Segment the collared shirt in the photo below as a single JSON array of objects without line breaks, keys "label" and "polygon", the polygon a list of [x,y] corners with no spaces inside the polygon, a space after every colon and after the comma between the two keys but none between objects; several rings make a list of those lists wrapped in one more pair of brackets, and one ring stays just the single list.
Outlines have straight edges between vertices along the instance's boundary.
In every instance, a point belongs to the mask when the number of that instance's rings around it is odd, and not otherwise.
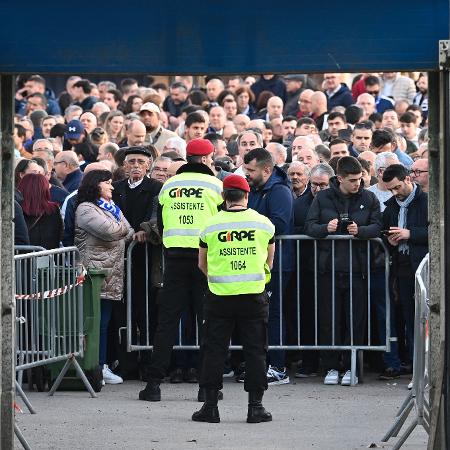
[{"label": "collared shirt", "polygon": [[139,186],[142,182],[143,181],[143,177],[142,179],[135,182],[131,182],[130,178],[129,180],[128,178],[128,184],[130,189],[134,189]]}]

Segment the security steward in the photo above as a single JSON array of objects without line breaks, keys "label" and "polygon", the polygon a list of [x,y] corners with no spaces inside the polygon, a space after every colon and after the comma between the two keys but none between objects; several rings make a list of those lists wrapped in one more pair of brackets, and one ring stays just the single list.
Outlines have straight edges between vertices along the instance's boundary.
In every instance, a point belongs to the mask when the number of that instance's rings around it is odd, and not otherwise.
[{"label": "security steward", "polygon": [[262,405],[263,394],[267,387],[266,365],[268,313],[269,307],[265,286],[269,279],[275,250],[274,237],[275,228],[268,218],[247,207],[250,189],[246,179],[237,175],[229,175],[223,181],[225,209],[209,219],[200,235],[199,267],[207,277],[209,289],[205,305],[205,320],[203,332],[203,358],[200,376],[200,388],[205,390],[205,402],[200,410],[193,414],[192,420],[197,421],[215,423],[220,422],[218,407],[218,392],[222,388],[223,370],[231,335],[236,325],[242,341],[246,364],[244,389],[249,393],[249,400],[247,422],[252,423],[267,422],[272,420],[272,416]]},{"label": "security steward", "polygon": [[178,326],[182,313],[190,306],[196,314],[200,332],[203,319],[203,309],[207,286],[206,278],[198,267],[199,235],[207,220],[218,213],[219,207],[223,202],[221,194],[223,189],[222,182],[215,177],[211,169],[214,146],[210,141],[202,139],[194,139],[187,144],[187,155],[188,163],[179,168],[176,175],[165,182],[159,194],[160,207],[158,220],[162,237],[165,257],[165,265],[163,277],[163,285],[158,296],[158,322],[154,340],[152,359],[148,369],[149,380],[144,390],[139,392],[139,399],[149,401],[161,401],[160,383],[165,376],[170,363],[171,354],[176,337]]}]

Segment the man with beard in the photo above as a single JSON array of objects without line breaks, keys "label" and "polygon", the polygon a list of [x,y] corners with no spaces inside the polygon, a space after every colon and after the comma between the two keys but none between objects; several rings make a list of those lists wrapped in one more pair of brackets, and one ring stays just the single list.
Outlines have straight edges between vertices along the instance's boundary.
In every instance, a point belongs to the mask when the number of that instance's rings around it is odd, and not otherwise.
[{"label": "man with beard", "polygon": [[[293,225],[293,198],[290,189],[287,174],[274,164],[271,154],[263,148],[255,148],[244,155],[244,170],[251,189],[248,206],[268,218],[275,227],[275,236],[292,234]],[[276,251],[271,280],[267,287],[267,291],[270,298],[269,313],[269,345],[281,345],[280,337],[285,335],[285,323],[282,319],[280,306],[283,294],[279,292],[285,290],[293,268],[293,257],[290,245],[286,241],[282,247],[282,267],[280,267],[280,248]],[[267,374],[268,385],[277,385],[289,383],[289,377],[285,365],[285,352],[281,350],[269,351],[269,368]],[[282,277],[281,286],[280,285],[280,268]]]},{"label": "man with beard", "polygon": [[161,153],[164,148],[166,141],[171,137],[177,137],[177,134],[162,127],[160,120],[160,116],[161,112],[159,107],[155,104],[147,101],[140,109],[140,118],[147,130],[146,141],[153,145]]},{"label": "man with beard", "polygon": [[399,303],[403,321],[405,325],[406,342],[409,354],[409,361],[405,362],[410,365],[413,361],[414,339],[414,325],[415,303],[414,295],[415,287],[415,273],[420,263],[428,251],[428,197],[421,187],[413,182],[407,168],[400,164],[392,164],[384,170],[382,179],[385,186],[394,196],[385,202],[386,208],[383,213],[383,229],[387,231],[387,240],[392,259],[391,275],[396,282]]}]

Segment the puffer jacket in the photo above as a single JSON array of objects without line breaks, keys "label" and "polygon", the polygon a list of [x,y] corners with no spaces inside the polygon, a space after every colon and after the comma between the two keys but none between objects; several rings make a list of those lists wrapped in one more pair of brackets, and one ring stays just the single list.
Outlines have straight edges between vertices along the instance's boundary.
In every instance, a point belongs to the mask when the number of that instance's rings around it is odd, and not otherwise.
[{"label": "puffer jacket", "polygon": [[123,293],[124,267],[124,253],[126,241],[131,240],[134,231],[121,212],[119,222],[109,213],[90,202],[84,202],[77,206],[75,217],[75,244],[79,249],[81,261],[86,268],[108,269],[108,273],[104,280],[101,290],[101,299],[121,300]]}]

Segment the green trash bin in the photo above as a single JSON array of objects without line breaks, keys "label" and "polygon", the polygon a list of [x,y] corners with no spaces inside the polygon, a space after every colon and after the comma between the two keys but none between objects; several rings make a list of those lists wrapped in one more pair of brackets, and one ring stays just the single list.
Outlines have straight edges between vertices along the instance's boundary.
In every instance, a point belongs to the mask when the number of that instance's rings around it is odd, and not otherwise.
[{"label": "green trash bin", "polygon": [[[95,392],[100,392],[102,387],[102,370],[99,365],[99,348],[100,326],[100,300],[101,288],[104,278],[107,273],[107,269],[88,269],[83,285],[83,320],[84,342],[84,354],[83,358],[76,358],[79,363]],[[82,382],[77,376],[75,370],[70,369],[67,373],[58,389],[65,390],[83,390],[85,388]],[[53,364],[49,367],[51,372],[51,382],[53,382],[61,371],[63,364]]]}]

